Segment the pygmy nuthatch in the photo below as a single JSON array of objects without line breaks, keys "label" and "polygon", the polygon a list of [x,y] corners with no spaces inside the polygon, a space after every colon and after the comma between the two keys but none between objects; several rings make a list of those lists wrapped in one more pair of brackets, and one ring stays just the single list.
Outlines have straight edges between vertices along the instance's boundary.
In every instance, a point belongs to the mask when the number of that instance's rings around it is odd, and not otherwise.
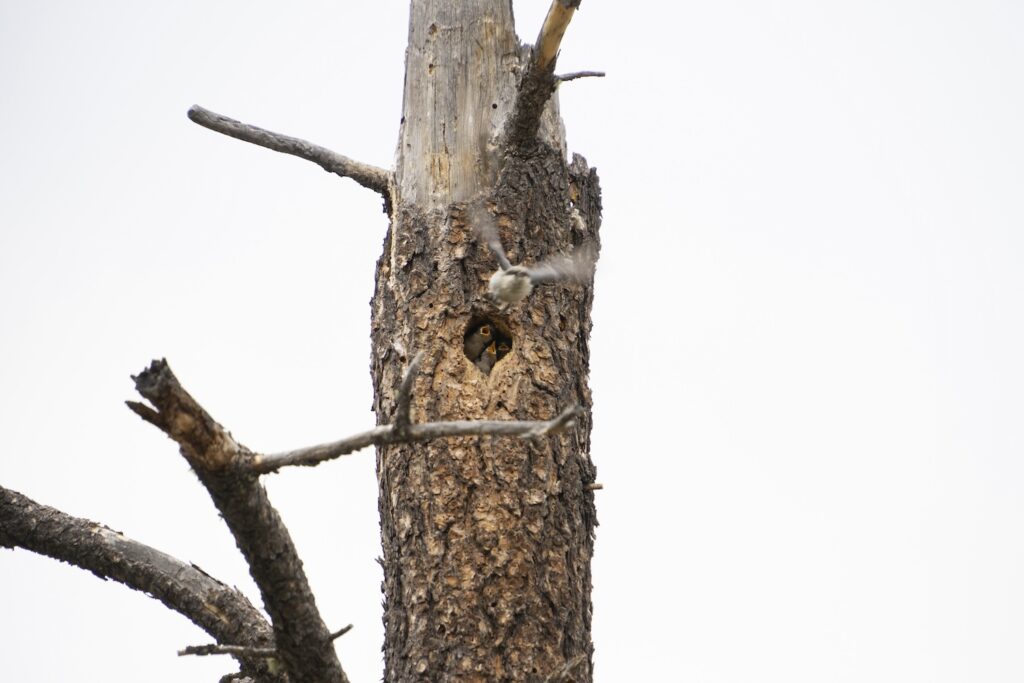
[{"label": "pygmy nuthatch", "polygon": [[495,224],[491,216],[482,209],[476,212],[477,229],[498,262],[499,268],[489,279],[488,290],[492,298],[502,304],[513,304],[525,299],[531,292],[535,285],[560,281],[577,282],[581,283],[589,281],[593,276],[596,255],[593,246],[580,246],[572,255],[553,258],[530,267],[520,265],[512,266],[506,255]]}]

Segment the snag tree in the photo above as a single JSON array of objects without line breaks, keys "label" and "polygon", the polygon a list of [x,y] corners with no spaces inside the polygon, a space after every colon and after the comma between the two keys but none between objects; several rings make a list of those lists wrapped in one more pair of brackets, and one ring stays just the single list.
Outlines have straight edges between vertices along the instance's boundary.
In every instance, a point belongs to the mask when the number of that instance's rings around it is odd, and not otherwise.
[{"label": "snag tree", "polygon": [[515,34],[511,0],[412,0],[402,118],[394,170],[365,165],[313,144],[244,124],[196,106],[188,112],[194,122],[226,135],[315,162],[382,195],[390,223],[377,269],[371,324],[371,370],[378,427],[337,442],[275,454],[258,454],[237,442],[182,387],[165,361],[156,361],[134,379],[145,402],[128,402],[132,410],[175,440],[227,523],[259,589],[269,621],[239,593],[199,570],[87,520],[77,519],[0,488],[0,545],[28,549],[64,560],[152,595],[206,630],[217,644],[189,649],[193,654],[233,654],[241,668],[230,680],[326,682],[347,680],[332,646],[334,637],[319,615],[295,547],[260,482],[260,475],[288,466],[311,465],[376,444],[384,579],[385,681],[592,680],[590,559],[593,551],[595,470],[589,458],[590,396],[587,382],[592,284],[578,278],[538,287],[515,304],[496,301],[487,286],[505,253],[512,264],[533,264],[571,252],[597,254],[601,197],[596,174],[578,154],[569,161],[555,93],[559,82],[594,73],[554,74],[559,44],[580,0],[553,0],[535,44],[523,46]]}]

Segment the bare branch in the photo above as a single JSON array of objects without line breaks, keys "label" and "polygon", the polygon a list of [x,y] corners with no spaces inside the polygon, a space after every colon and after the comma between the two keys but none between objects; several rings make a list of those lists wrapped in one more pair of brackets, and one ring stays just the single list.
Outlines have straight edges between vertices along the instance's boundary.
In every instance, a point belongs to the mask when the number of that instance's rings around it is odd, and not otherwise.
[{"label": "bare branch", "polygon": [[563,431],[569,426],[574,423],[575,418],[584,412],[579,406],[572,406],[567,408],[555,418],[549,421],[541,422],[539,426],[531,432],[526,434],[527,437],[538,437]]},{"label": "bare branch", "polygon": [[279,652],[271,647],[247,647],[244,645],[219,645],[215,643],[211,645],[189,645],[178,650],[178,656],[181,657],[191,654],[198,656],[208,656],[212,654],[229,654],[233,656],[260,657],[270,657],[275,656]]},{"label": "bare branch", "polygon": [[390,172],[374,166],[356,161],[335,152],[302,139],[276,133],[217,114],[198,105],[193,105],[188,112],[188,117],[197,124],[225,135],[283,153],[295,156],[316,163],[328,172],[352,179],[361,185],[377,192],[384,196],[386,202],[390,202],[389,187]]},{"label": "bare branch", "polygon": [[[214,579],[200,569],[89,520],[71,516],[53,508],[37,503],[19,493],[0,487],[0,546],[18,547],[57,559],[87,570],[104,579],[111,579],[160,600],[167,607],[183,615],[220,642],[240,643],[247,647],[266,647],[273,643],[272,630],[259,611],[238,591]],[[238,659],[245,674],[256,675],[259,680],[274,680],[263,661],[240,655]]]},{"label": "bare branch", "polygon": [[558,81],[553,75],[559,47],[565,31],[575,11],[579,6],[582,0],[553,0],[533,50],[531,58],[525,70],[505,129],[506,151],[510,153],[525,152],[534,144],[543,110]]},{"label": "bare branch", "polygon": [[[208,644],[202,645],[188,646],[178,651],[178,656],[191,656],[230,655],[238,657],[255,658],[270,658],[278,656],[275,648],[232,645]],[[329,635],[332,642],[352,629],[354,625],[350,624]]]},{"label": "bare branch", "polygon": [[351,631],[353,627],[353,624],[349,624],[330,635],[330,640],[333,641]]},{"label": "bare branch", "polygon": [[407,368],[397,395],[397,402],[393,423],[395,434],[401,436],[406,434],[410,423],[410,413],[412,390],[418,370],[424,354],[421,350],[414,357]]},{"label": "bare branch", "polygon": [[581,4],[581,0],[552,0],[534,49],[535,60],[537,68],[542,70],[548,67],[556,59],[560,44],[566,29],[575,11]]},{"label": "bare branch", "polygon": [[605,77],[606,73],[602,71],[578,71],[559,75],[557,73],[554,77],[556,81],[563,82],[570,81],[582,78],[595,77]]},{"label": "bare branch", "polygon": [[571,406],[551,420],[545,421],[447,421],[410,425],[401,436],[393,425],[385,425],[338,441],[276,454],[264,455],[254,455],[251,466],[254,472],[269,473],[287,466],[311,466],[352,453],[368,446],[410,442],[418,442],[448,437],[489,435],[494,436],[529,438],[558,433],[567,429],[584,410],[578,406]]},{"label": "bare branch", "polygon": [[385,443],[391,443],[394,436],[394,428],[390,425],[383,425],[362,433],[337,441],[275,454],[264,455],[256,454],[252,463],[253,471],[263,474],[273,472],[285,466],[311,466],[346,455],[353,453],[369,446]]},{"label": "bare branch", "polygon": [[178,443],[182,453],[206,488],[233,535],[248,564],[273,624],[275,646],[292,683],[347,683],[347,679],[330,644],[330,635],[317,609],[303,567],[289,533],[252,468],[253,454],[234,440],[182,387],[165,361],[155,361],[134,379],[138,391],[156,408],[142,414]]},{"label": "bare branch", "polygon": [[190,656],[229,655],[251,657],[274,657],[277,653],[274,648],[254,647],[231,645],[210,644],[204,645],[188,646],[178,651],[178,656]]},{"label": "bare branch", "polygon": [[594,483],[588,484],[584,486],[584,491],[594,491],[601,490],[605,487],[602,483],[598,483]]}]

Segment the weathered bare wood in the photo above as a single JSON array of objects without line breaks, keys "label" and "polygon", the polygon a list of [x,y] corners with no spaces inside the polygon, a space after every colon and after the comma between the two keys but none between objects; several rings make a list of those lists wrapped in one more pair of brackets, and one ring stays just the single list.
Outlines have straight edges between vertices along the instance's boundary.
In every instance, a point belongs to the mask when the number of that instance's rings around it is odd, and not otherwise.
[{"label": "weathered bare wood", "polygon": [[421,442],[443,438],[469,436],[496,436],[530,438],[551,434],[557,434],[570,426],[582,410],[577,406],[572,406],[551,420],[541,421],[495,421],[479,420],[439,422],[411,425],[400,431],[396,424],[386,425],[337,441],[281,453],[265,455],[254,454],[251,466],[254,471],[263,474],[273,472],[288,466],[311,466],[352,453],[372,445]]},{"label": "weathered bare wood", "polygon": [[553,0],[544,21],[534,49],[534,58],[537,69],[546,70],[555,60],[563,37],[576,9],[580,6],[582,0]]},{"label": "weathered bare wood", "polygon": [[[491,138],[507,116],[519,73],[520,44],[513,28],[511,1],[491,1],[417,0],[411,3],[402,124],[396,158],[396,204],[414,205],[425,211],[444,211],[452,201],[466,201],[488,187],[498,173],[499,156]],[[457,122],[452,116],[453,112],[460,112]]]},{"label": "weathered bare wood", "polygon": [[342,177],[350,178],[365,187],[381,194],[390,203],[389,181],[390,173],[383,169],[357,161],[305,140],[269,131],[216,113],[194,104],[187,113],[190,120],[202,126],[228,136],[282,153],[298,157],[315,163],[327,171]]},{"label": "weathered bare wood", "polygon": [[[229,643],[248,648],[268,647],[273,644],[272,630],[259,611],[238,591],[211,577],[202,570],[90,520],[74,517],[53,508],[38,503],[19,493],[0,487],[0,547],[18,547],[63,561],[91,572],[103,579],[110,579],[155,598],[171,609],[183,615],[221,643]],[[244,674],[256,676],[262,681],[281,680],[269,671],[263,657],[240,652],[235,653]]]},{"label": "weathered bare wood", "polygon": [[131,401],[128,405],[144,419],[158,427],[179,444],[182,453],[206,488],[229,528],[246,560],[273,624],[276,650],[293,683],[348,683],[331,643],[330,634],[319,614],[297,551],[285,526],[251,467],[253,453],[235,441],[227,431],[210,416],[180,384],[165,361],[155,361],[135,378],[136,388],[156,409]]}]

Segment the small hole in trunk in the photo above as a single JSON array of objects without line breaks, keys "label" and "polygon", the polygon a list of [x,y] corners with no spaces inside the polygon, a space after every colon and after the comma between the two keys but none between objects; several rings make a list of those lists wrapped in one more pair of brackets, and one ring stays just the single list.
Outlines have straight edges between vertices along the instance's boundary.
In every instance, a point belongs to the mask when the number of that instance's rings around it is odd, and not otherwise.
[{"label": "small hole in trunk", "polygon": [[464,336],[464,352],[468,360],[486,375],[490,373],[496,363],[500,361],[513,350],[513,339],[507,327],[503,323],[487,317],[473,317],[467,326]]}]

